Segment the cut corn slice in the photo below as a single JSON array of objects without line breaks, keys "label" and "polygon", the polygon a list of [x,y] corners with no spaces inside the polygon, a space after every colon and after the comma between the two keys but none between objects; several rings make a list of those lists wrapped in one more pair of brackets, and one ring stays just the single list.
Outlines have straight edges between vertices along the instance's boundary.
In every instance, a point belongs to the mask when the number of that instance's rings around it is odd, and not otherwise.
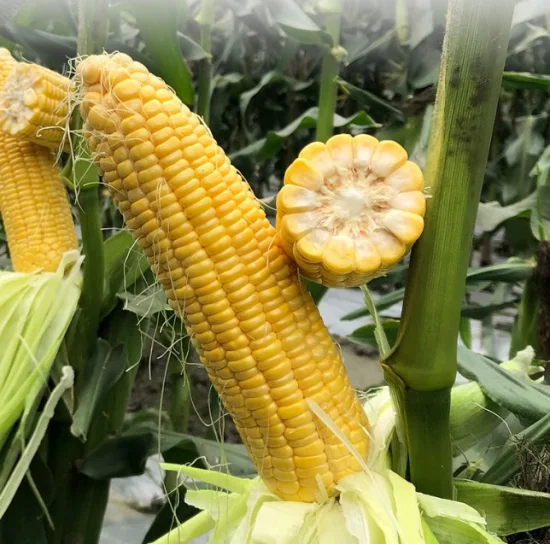
[{"label": "cut corn slice", "polygon": [[[83,87],[81,112],[85,121],[84,133],[107,186],[165,290],[171,305],[182,318],[213,384],[225,404],[263,480],[272,492],[288,500],[314,502],[322,493],[310,483],[317,474],[329,494],[338,479],[360,468],[351,452],[337,448],[341,440],[313,414],[305,400],[312,399],[333,419],[363,459],[368,451],[367,420],[347,376],[340,355],[305,287],[300,283],[294,263],[275,242],[276,233],[250,189],[197,116],[191,113],[163,82],[125,54],[90,56],[77,67],[77,76]],[[307,190],[323,178],[303,160],[300,187],[307,202]],[[289,232],[306,233],[309,225],[307,218],[287,225]],[[300,476],[300,469],[307,469],[307,476]]]},{"label": "cut corn slice", "polygon": [[52,148],[57,151],[65,144],[68,124],[70,116],[70,98],[73,94],[74,86],[70,79],[44,67],[34,64],[17,63],[15,67],[7,79],[0,93],[0,129],[10,135]]},{"label": "cut corn slice", "polygon": [[357,286],[383,274],[403,257],[421,234],[424,226],[425,201],[423,176],[419,167],[407,159],[407,153],[400,145],[392,141],[380,141],[369,135],[350,136],[344,134],[331,137],[326,143],[315,142],[306,146],[285,173],[284,185],[277,196],[277,219],[278,243],[297,264],[303,276],[329,287],[342,287]]}]

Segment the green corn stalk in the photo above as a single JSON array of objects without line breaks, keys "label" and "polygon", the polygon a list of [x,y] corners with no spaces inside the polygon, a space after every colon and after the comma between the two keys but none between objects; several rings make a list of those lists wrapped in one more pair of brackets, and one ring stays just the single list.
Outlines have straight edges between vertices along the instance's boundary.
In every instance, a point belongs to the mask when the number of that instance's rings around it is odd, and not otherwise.
[{"label": "green corn stalk", "polygon": [[341,0],[330,0],[323,3],[322,10],[325,14],[325,29],[332,39],[332,47],[326,49],[322,63],[320,81],[320,91],[318,104],[319,110],[316,131],[316,140],[323,142],[327,141],[332,135],[333,131],[333,122],[336,105],[337,91],[337,85],[336,78],[339,72],[339,60],[336,53],[339,45],[342,8]]},{"label": "green corn stalk", "polygon": [[209,122],[211,97],[212,75],[212,70],[211,53],[212,41],[211,37],[215,6],[213,0],[202,0],[199,14],[197,18],[200,26],[200,44],[207,56],[200,60],[199,66],[198,85],[197,112],[204,120],[207,125]]},{"label": "green corn stalk", "polygon": [[425,231],[412,252],[402,319],[397,343],[386,361],[386,371],[398,393],[406,427],[411,480],[420,492],[452,499],[452,456],[449,429],[450,391],[456,376],[456,354],[461,308],[475,222],[504,67],[514,4],[513,0],[450,0],[441,67],[425,176],[432,197],[428,202]]}]

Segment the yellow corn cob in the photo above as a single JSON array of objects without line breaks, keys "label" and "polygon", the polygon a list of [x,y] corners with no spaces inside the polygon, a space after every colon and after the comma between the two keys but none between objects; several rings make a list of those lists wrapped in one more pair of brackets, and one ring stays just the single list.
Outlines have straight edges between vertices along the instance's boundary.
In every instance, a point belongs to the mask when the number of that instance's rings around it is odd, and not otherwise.
[{"label": "yellow corn cob", "polygon": [[[8,50],[4,48],[0,48],[0,91],[13,68],[17,65],[17,61],[13,58],[11,54]],[[0,203],[0,214],[1,212],[1,201]]]},{"label": "yellow corn cob", "polygon": [[328,333],[309,294],[300,283],[295,266],[274,241],[276,234],[248,186],[201,122],[160,79],[125,54],[91,56],[79,64],[76,74],[83,86],[81,112],[85,120],[84,133],[110,192],[165,290],[171,305],[182,318],[214,385],[231,416],[267,487],[284,499],[312,502],[318,497],[319,482],[330,493],[335,482],[360,466],[337,437],[314,416],[305,400],[315,401],[332,419],[364,459],[368,450],[367,419],[351,386],[337,348]]},{"label": "yellow corn cob", "polygon": [[285,173],[284,185],[277,197],[277,226],[281,245],[294,260],[305,277],[329,287],[358,286],[375,277],[381,275],[402,258],[422,233],[425,208],[424,182],[421,170],[417,165],[407,160],[407,152],[394,141],[380,141],[370,135],[338,135],[329,139],[326,144],[318,142],[307,145]]},{"label": "yellow corn cob", "polygon": [[70,99],[71,93],[74,88],[70,79],[44,67],[34,64],[18,63],[7,79],[0,94],[0,129],[11,135],[42,145],[50,147],[58,151],[64,143],[67,126],[70,115]]},{"label": "yellow corn cob", "polygon": [[57,269],[64,252],[77,248],[77,241],[70,208],[65,189],[60,178],[60,172],[55,163],[55,154],[52,150],[0,133],[0,206],[14,270],[20,272],[31,272],[40,271],[53,272]]},{"label": "yellow corn cob", "polygon": [[[66,251],[77,248],[77,242],[68,199],[60,177],[60,172],[55,163],[55,155],[53,151],[13,137],[0,131],[0,206],[14,270],[20,272],[34,272],[39,270],[51,272],[57,270],[62,254]],[[6,49],[0,48],[0,88],[2,88],[12,72],[19,65]]]},{"label": "yellow corn cob", "polygon": [[1,90],[14,67],[17,65],[17,61],[13,58],[8,50],[4,48],[0,48],[0,90]]}]

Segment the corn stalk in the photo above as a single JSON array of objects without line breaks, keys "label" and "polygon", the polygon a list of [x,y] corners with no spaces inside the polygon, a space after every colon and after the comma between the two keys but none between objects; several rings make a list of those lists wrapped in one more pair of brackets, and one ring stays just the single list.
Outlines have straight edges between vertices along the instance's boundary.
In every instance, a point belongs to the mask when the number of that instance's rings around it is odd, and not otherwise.
[{"label": "corn stalk", "polygon": [[336,80],[339,70],[339,61],[335,53],[339,44],[342,7],[341,0],[331,0],[324,3],[322,8],[325,13],[325,29],[332,39],[332,47],[326,49],[322,63],[320,81],[320,91],[318,105],[319,109],[316,130],[316,140],[324,142],[332,136],[333,130],[333,123],[336,104],[337,92],[337,85]]},{"label": "corn stalk", "polygon": [[199,14],[197,18],[200,26],[200,45],[206,54],[205,58],[201,59],[199,64],[198,85],[197,114],[201,116],[206,124],[209,124],[211,93],[212,77],[212,64],[211,57],[212,37],[211,39],[214,16],[215,5],[213,0],[202,0]]},{"label": "corn stalk", "polygon": [[389,380],[398,391],[407,434],[410,476],[418,491],[446,498],[452,498],[451,444],[449,434],[450,390],[456,377],[457,345],[461,308],[478,204],[481,192],[503,72],[514,4],[513,0],[451,0],[449,4],[446,30],[432,130],[425,173],[426,183],[431,195],[428,206],[424,233],[413,250],[398,341],[384,364]]}]

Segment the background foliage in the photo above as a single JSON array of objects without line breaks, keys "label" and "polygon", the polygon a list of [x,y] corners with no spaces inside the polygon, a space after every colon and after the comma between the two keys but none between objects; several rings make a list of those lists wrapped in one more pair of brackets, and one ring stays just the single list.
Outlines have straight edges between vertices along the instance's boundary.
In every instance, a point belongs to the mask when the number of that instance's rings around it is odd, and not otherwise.
[{"label": "background foliage", "polygon": [[[212,133],[261,198],[273,196],[280,185],[286,168],[304,145],[313,139],[319,111],[319,97],[323,57],[331,48],[339,62],[335,132],[367,132],[402,143],[414,160],[423,166],[431,122],[445,21],[445,0],[344,0],[339,43],[334,43],[324,27],[333,2],[310,0],[225,0],[212,3],[213,9],[209,15],[200,0],[128,0],[109,3],[107,51],[124,51],[143,63],[153,72],[167,80],[185,103],[208,116]],[[537,359],[550,359],[550,346],[541,342],[537,321],[540,279],[535,272],[535,252],[550,236],[550,9],[543,0],[524,0],[517,5],[476,228],[474,244],[462,314],[461,339],[466,346],[472,346],[471,320],[481,321],[485,354],[496,358],[495,327],[501,327],[500,315],[514,320],[511,354],[529,344],[535,347]],[[82,393],[82,404],[75,411],[71,429],[73,436],[83,438],[103,401],[111,398],[124,379],[130,389],[135,375],[124,371],[137,366],[141,353],[134,353],[139,340],[123,349],[111,339],[116,326],[139,327],[150,349],[140,363],[167,364],[174,394],[164,413],[139,413],[114,426],[80,459],[79,472],[96,481],[142,472],[147,455],[160,451],[172,462],[186,462],[202,455],[213,460],[219,453],[219,445],[187,434],[188,396],[179,394],[190,386],[179,365],[190,349],[179,325],[167,316],[165,300],[153,283],[144,261],[122,228],[122,220],[106,194],[102,194],[101,211],[105,256],[105,284],[100,331],[103,336],[91,358],[110,361],[108,374],[97,372],[88,378],[96,390]],[[77,9],[74,0],[5,0],[0,3],[0,44],[17,56],[66,73],[77,48]],[[390,342],[394,339],[398,324],[384,312],[402,299],[407,270],[406,261],[387,276],[370,284]],[[241,446],[225,444],[224,454],[242,474],[252,470]],[[361,345],[375,346],[372,325],[358,328],[350,338]],[[35,469],[44,476],[39,487],[44,498],[52,496],[51,474],[38,458]],[[164,532],[168,520],[160,517],[150,536]],[[359,308],[344,318],[350,320],[369,314],[367,308]],[[518,470],[496,476],[493,482],[506,483]],[[460,368],[469,378],[474,374],[465,356]],[[550,424],[534,429],[539,439],[549,434]],[[486,383],[499,378],[490,373],[475,378]],[[472,463],[457,464],[457,470],[471,470]],[[6,263],[9,256],[4,243],[1,257]],[[530,424],[541,419],[530,414]],[[30,487],[20,493],[31,494]]]}]

